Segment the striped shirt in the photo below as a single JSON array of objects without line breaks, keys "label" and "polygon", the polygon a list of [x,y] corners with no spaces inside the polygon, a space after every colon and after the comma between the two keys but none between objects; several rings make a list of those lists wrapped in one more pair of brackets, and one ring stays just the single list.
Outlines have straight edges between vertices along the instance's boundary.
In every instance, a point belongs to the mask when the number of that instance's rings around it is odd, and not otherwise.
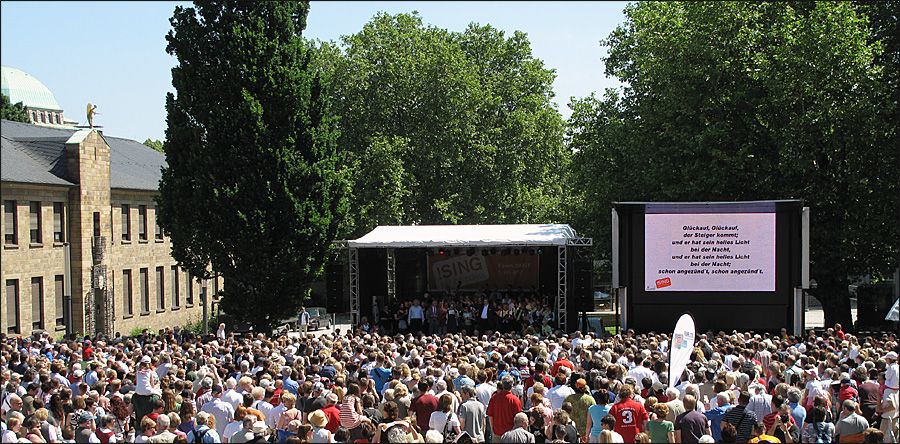
[{"label": "striped shirt", "polygon": [[361,424],[361,415],[359,414],[357,409],[361,407],[360,399],[352,395],[347,395],[342,400],[340,408],[340,421],[342,426],[352,430]]}]

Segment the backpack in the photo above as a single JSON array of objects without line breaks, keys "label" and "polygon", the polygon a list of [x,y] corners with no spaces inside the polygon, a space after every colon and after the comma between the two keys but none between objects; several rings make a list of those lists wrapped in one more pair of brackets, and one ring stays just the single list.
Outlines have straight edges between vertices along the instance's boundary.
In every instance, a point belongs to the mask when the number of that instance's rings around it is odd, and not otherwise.
[{"label": "backpack", "polygon": [[827,427],[826,425],[825,429],[820,431],[818,426],[815,422],[812,425],[816,433],[814,442],[819,443],[831,443],[831,438],[828,433]]},{"label": "backpack", "polygon": [[205,430],[207,431],[200,432],[196,429],[193,430],[194,434],[194,438],[193,442],[196,443],[203,443],[203,438],[204,438],[206,434],[210,429]]}]

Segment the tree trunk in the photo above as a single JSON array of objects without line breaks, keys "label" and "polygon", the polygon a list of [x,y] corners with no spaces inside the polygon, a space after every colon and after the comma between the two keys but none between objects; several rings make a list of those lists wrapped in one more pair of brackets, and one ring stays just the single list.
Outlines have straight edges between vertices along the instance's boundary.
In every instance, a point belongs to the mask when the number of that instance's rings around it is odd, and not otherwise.
[{"label": "tree trunk", "polygon": [[837,323],[841,324],[843,332],[855,332],[855,328],[852,317],[849,293],[847,289],[848,283],[846,279],[840,279],[824,277],[819,279],[818,288],[810,292],[819,300],[822,305],[824,313],[824,326],[826,329],[832,327]]}]

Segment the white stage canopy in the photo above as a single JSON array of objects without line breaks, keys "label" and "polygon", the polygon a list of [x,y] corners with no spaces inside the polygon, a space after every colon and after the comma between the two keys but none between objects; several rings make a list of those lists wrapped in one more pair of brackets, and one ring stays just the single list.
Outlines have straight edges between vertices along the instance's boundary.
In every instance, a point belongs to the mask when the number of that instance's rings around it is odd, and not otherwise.
[{"label": "white stage canopy", "polygon": [[511,224],[507,225],[433,225],[411,226],[379,226],[361,238],[348,241],[348,248],[423,248],[449,246],[531,245],[556,246],[566,246],[568,239],[577,238],[576,231],[566,224]]}]

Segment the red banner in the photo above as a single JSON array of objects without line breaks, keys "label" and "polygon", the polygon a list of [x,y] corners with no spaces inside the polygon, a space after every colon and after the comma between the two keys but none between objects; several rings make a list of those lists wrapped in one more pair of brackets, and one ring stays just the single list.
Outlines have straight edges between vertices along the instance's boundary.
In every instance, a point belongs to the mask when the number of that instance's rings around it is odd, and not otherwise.
[{"label": "red banner", "polygon": [[511,254],[506,256],[495,254],[484,256],[477,254],[470,256],[463,254],[445,254],[441,255],[430,256],[428,262],[428,286],[430,291],[462,289],[478,289],[487,284],[491,287],[505,289],[509,287],[516,288],[529,289],[538,285],[539,266],[538,256],[524,254],[520,255]]}]

